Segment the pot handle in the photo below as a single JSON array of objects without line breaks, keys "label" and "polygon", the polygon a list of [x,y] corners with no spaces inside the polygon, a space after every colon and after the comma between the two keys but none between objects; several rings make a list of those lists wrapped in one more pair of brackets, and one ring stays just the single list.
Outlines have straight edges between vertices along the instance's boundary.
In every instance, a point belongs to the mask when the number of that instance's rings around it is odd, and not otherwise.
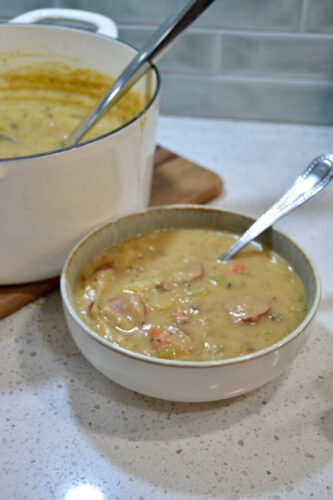
[{"label": "pot handle", "polygon": [[98,13],[78,9],[56,8],[43,8],[30,11],[15,17],[8,22],[13,23],[34,23],[45,20],[61,20],[81,22],[96,28],[96,33],[117,39],[118,34],[118,30],[114,21],[110,18]]}]

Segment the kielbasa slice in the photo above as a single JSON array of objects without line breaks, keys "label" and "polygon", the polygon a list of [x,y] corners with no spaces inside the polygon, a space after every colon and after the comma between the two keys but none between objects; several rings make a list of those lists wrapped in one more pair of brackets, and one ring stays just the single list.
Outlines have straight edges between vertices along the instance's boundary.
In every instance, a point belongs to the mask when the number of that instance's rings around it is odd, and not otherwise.
[{"label": "kielbasa slice", "polygon": [[96,272],[104,270],[114,269],[114,264],[111,260],[110,262],[106,262],[101,264],[97,266],[95,270]]},{"label": "kielbasa slice", "polygon": [[180,284],[183,283],[188,283],[195,280],[199,279],[203,276],[204,272],[203,264],[199,263],[193,263],[185,266],[184,269],[176,273],[173,278],[173,281]]},{"label": "kielbasa slice", "polygon": [[139,294],[123,293],[112,299],[103,306],[102,312],[114,326],[127,330],[140,325],[146,320],[146,307]]},{"label": "kielbasa slice", "polygon": [[226,306],[227,313],[234,323],[254,323],[269,313],[271,307],[269,301],[265,299],[249,296],[236,296],[229,300]]}]

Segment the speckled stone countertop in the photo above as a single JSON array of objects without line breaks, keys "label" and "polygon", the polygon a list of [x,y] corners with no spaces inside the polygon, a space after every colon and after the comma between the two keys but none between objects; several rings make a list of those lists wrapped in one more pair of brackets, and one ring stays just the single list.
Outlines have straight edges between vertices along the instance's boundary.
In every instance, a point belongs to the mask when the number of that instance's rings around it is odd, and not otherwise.
[{"label": "speckled stone countertop", "polygon": [[[325,499],[333,495],[333,183],[321,194],[279,222],[277,227],[295,239],[313,259],[322,277],[323,297],[315,326],[309,341],[289,370],[274,381],[248,395],[220,402],[200,404],[183,404],[151,399],[132,392],[112,383],[90,366],[78,351],[67,331],[58,290],[0,322],[1,446],[0,498],[4,500],[23,499],[35,500],[184,499]],[[225,182],[225,191],[212,205],[256,216],[270,206],[315,156],[333,150],[333,131],[328,127],[235,122],[163,117],[159,121],[158,139],[159,143],[219,173]]]}]

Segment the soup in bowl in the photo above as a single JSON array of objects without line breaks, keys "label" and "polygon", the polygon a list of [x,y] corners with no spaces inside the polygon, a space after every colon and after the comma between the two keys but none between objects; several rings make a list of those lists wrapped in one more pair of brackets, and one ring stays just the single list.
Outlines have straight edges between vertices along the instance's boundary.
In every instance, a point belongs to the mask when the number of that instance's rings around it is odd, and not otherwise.
[{"label": "soup in bowl", "polygon": [[310,332],[309,327],[317,309],[320,296],[319,278],[308,257],[290,239],[273,230],[266,231],[259,239],[226,264],[217,262],[218,257],[236,237],[250,225],[252,220],[241,215],[195,206],[180,206],[148,210],[105,225],[92,232],[75,247],[68,258],[61,275],[61,290],[66,318],[73,337],[81,351],[96,368],[113,380],[129,388],[147,395],[178,401],[207,401],[236,396],[260,386],[280,374],[289,364],[304,344]]}]

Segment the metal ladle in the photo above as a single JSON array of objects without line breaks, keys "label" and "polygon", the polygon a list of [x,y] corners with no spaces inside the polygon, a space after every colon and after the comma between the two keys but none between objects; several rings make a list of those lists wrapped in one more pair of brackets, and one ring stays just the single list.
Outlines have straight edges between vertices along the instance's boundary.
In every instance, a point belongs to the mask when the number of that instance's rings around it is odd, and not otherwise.
[{"label": "metal ladle", "polygon": [[69,147],[75,145],[98,120],[108,112],[113,105],[117,103],[122,96],[151,68],[151,63],[157,61],[175,39],[215,0],[197,0],[188,2],[187,6],[171,16],[162,24],[116,80],[101,98],[82,122],[69,135],[63,142],[63,147]]},{"label": "metal ladle", "polygon": [[255,222],[247,230],[231,247],[217,259],[221,262],[226,262],[260,234],[272,225],[279,219],[318,193],[327,186],[333,178],[333,154],[326,154],[315,158],[309,166],[294,182],[282,197]]},{"label": "metal ladle", "polygon": [[1,139],[18,144],[19,141],[14,137],[2,132],[0,132],[0,139]]}]

